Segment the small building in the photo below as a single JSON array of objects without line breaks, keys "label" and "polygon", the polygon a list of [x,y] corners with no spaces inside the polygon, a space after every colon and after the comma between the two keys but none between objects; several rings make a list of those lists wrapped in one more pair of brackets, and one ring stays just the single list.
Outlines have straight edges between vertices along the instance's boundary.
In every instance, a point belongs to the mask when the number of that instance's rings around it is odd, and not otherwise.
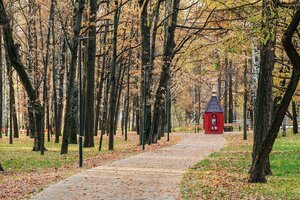
[{"label": "small building", "polygon": [[205,134],[223,134],[224,130],[224,112],[222,107],[220,104],[216,95],[214,92],[211,98],[208,103],[204,113],[203,120],[203,127],[205,131]]}]

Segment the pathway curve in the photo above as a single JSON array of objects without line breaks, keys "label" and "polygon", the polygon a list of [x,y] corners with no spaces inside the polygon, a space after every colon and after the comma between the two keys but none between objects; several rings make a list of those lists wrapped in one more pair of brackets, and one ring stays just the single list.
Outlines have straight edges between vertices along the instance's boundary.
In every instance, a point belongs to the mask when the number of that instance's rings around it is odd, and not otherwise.
[{"label": "pathway curve", "polygon": [[82,199],[86,200],[91,199],[101,199],[105,200],[112,199],[140,200],[151,199],[180,199],[180,194],[179,185],[182,178],[183,174],[189,167],[213,152],[218,150],[226,145],[226,141],[222,135],[185,134],[183,141],[173,146],[167,147],[154,152],[148,152],[113,162],[109,164],[97,167],[78,174],[71,177],[46,189],[32,198],[35,200],[46,200],[53,199],[57,200],[66,199]]}]

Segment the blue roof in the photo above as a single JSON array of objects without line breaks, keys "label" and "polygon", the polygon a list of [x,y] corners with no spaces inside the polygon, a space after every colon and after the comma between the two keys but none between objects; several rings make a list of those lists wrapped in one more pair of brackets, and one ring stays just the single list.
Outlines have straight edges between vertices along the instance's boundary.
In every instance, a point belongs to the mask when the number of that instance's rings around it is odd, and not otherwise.
[{"label": "blue roof", "polygon": [[205,113],[219,112],[219,113],[221,112],[222,113],[224,112],[222,107],[219,102],[216,96],[212,96],[210,100],[207,105],[206,110],[205,108]]}]

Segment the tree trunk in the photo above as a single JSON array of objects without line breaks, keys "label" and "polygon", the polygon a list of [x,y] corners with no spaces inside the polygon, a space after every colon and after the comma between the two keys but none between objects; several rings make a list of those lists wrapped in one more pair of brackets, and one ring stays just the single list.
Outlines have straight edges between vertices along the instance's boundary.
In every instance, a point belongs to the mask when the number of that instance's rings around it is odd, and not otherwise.
[{"label": "tree trunk", "polygon": [[63,111],[64,97],[64,87],[65,77],[65,73],[67,73],[66,66],[66,53],[67,51],[66,46],[66,42],[64,38],[62,40],[61,55],[61,59],[60,66],[58,70],[58,79],[59,81],[58,88],[59,86],[58,90],[57,111],[58,109],[57,113],[58,119],[57,118],[58,126],[57,132],[55,135],[55,141],[58,142],[59,142],[59,137],[61,136],[62,126]]},{"label": "tree trunk", "polygon": [[[10,98],[9,103],[9,144],[13,144],[13,129],[12,125],[13,121],[12,123],[13,113],[13,105],[12,98]],[[11,81],[12,83],[12,77],[11,79],[12,73],[11,74],[12,70],[8,67],[10,66],[8,65],[7,66],[7,70],[9,81],[9,94],[12,95],[12,86],[13,88]],[[7,63],[8,64],[8,61]]]},{"label": "tree trunk", "polygon": [[109,92],[110,84],[110,80],[111,79],[107,78],[106,83],[104,89],[105,93],[104,96],[104,101],[102,117],[102,121],[101,134],[105,134],[106,131],[108,135],[107,126],[108,128],[108,104]]},{"label": "tree trunk", "polygon": [[55,143],[59,143],[60,129],[60,125],[58,111],[58,103],[57,92],[57,88],[56,86],[58,85],[57,76],[56,57],[55,53],[56,51],[56,45],[54,24],[54,22],[53,20],[52,27],[52,40],[53,44],[52,55],[52,73],[53,91],[53,105],[54,119],[55,137]]},{"label": "tree trunk", "polygon": [[[103,39],[103,48],[102,46],[103,51],[99,52],[103,54],[102,59],[102,65],[101,72],[99,68],[100,74],[99,78],[100,78],[99,82],[97,86],[97,96],[96,111],[94,129],[94,135],[96,136],[98,131],[98,127],[100,114],[100,110],[103,93],[103,87],[105,79],[105,71],[107,67],[106,58],[108,53],[106,48],[107,43],[107,39],[108,25],[108,20],[106,20],[105,23],[105,29]],[[100,44],[101,42],[101,36],[100,38]],[[99,62],[100,64],[100,59]],[[103,120],[102,123],[103,125]],[[101,125],[100,127],[102,127]]]},{"label": "tree trunk", "polygon": [[287,126],[286,122],[286,118],[284,117],[282,124],[282,137],[286,137],[286,133],[287,135],[286,130],[287,127],[286,124]]},{"label": "tree trunk", "polygon": [[2,79],[3,71],[3,64],[2,60],[3,56],[2,49],[2,30],[0,30],[0,138],[2,138],[2,131],[3,123],[2,125],[3,115],[3,77]]},{"label": "tree trunk", "polygon": [[247,58],[245,59],[244,72],[244,94],[243,111],[243,119],[244,117],[243,124],[243,132],[244,130],[243,139],[246,140],[247,140],[247,109],[248,93],[248,81],[247,77],[248,71],[248,65]]},{"label": "tree trunk", "polygon": [[[272,102],[272,89],[273,83],[272,76],[272,72],[274,68],[275,58],[276,31],[276,21],[277,5],[275,4],[276,0],[263,0],[263,10],[262,29],[264,32],[264,37],[267,41],[262,44],[260,55],[260,68],[258,82],[257,91],[257,95],[255,109],[254,133],[253,158],[253,163],[254,165],[254,160],[261,146],[262,142],[269,131],[272,113],[271,114]],[[269,160],[265,165],[265,171],[267,175],[272,173],[269,166]],[[273,33],[273,36],[268,35]]]},{"label": "tree trunk", "polygon": [[114,133],[116,136],[116,132],[119,119],[119,112],[121,105],[121,101],[122,91],[124,83],[123,84],[124,78],[124,77],[126,70],[126,65],[127,61],[126,60],[123,64],[121,61],[119,69],[120,70],[118,74],[116,89],[117,93],[116,106],[115,118],[114,127]]},{"label": "tree trunk", "polygon": [[158,137],[159,137],[158,133],[159,129],[159,122],[163,122],[163,116],[165,116],[161,113],[165,113],[166,98],[166,91],[168,82],[170,79],[170,67],[174,56],[175,40],[175,33],[177,21],[179,4],[180,4],[180,0],[174,0],[172,5],[173,11],[172,9],[173,16],[172,14],[171,22],[167,30],[168,32],[167,36],[165,37],[166,41],[163,53],[163,64],[162,71],[160,75],[160,78],[158,88],[156,92],[154,107],[153,116],[153,121],[151,130],[151,134],[149,138],[150,141],[155,142]]},{"label": "tree trunk", "polygon": [[68,150],[68,145],[69,135],[71,135],[72,127],[72,125],[78,124],[77,123],[76,117],[74,120],[74,113],[72,110],[77,104],[75,97],[76,91],[75,93],[76,87],[75,83],[76,71],[76,66],[78,54],[77,55],[78,45],[78,39],[80,35],[81,25],[82,19],[82,15],[84,8],[84,0],[78,0],[76,1],[78,5],[74,10],[73,34],[72,43],[70,48],[71,52],[71,57],[69,73],[69,78],[67,86],[66,100],[65,115],[64,124],[63,137],[61,149],[61,154],[67,154]]},{"label": "tree trunk", "polygon": [[284,48],[293,66],[293,70],[291,78],[286,91],[278,107],[275,112],[276,112],[274,121],[272,122],[271,126],[260,147],[254,159],[252,170],[251,170],[249,182],[257,183],[258,182],[263,183],[267,181],[265,175],[266,175],[265,170],[265,166],[271,152],[279,130],[286,112],[292,99],[294,93],[298,85],[300,76],[300,57],[292,42],[293,35],[297,30],[300,20],[300,8],[294,15],[290,24],[288,28],[285,32],[283,36],[282,41]]},{"label": "tree trunk", "polygon": [[140,131],[141,131],[140,126],[140,108],[139,99],[140,99],[138,94],[136,94],[134,98],[135,98],[134,103],[135,101],[135,107],[134,105],[135,109],[136,117],[134,118],[136,118],[135,123],[136,125],[135,124],[135,129],[137,133],[137,134],[141,136],[142,135]]},{"label": "tree trunk", "polygon": [[296,107],[296,102],[294,101],[292,101],[292,111],[293,125],[293,133],[296,134],[298,133],[298,124],[297,119],[298,117]]},{"label": "tree trunk", "polygon": [[[226,71],[225,77],[224,92],[224,119],[225,123],[228,123],[228,58],[226,54],[225,61],[225,73]],[[227,132],[227,129],[226,130]]]},{"label": "tree trunk", "polygon": [[[145,113],[143,113],[143,116],[146,116],[141,118],[143,122],[145,118],[147,120],[141,124],[144,124],[143,127],[143,131],[145,141],[149,138],[151,126],[151,92],[150,83],[148,82],[150,77],[151,77],[152,66],[150,66],[150,28],[148,18],[148,8],[149,0],[141,0],[140,2],[139,0],[140,16],[140,26],[142,45],[141,56],[141,60],[142,68],[141,66],[142,73],[141,90],[141,94],[145,94],[146,101],[146,105],[140,104],[141,108],[145,107],[144,108]],[[145,88],[144,86],[145,83]]]},{"label": "tree trunk", "polygon": [[109,131],[109,150],[113,150],[114,148],[114,130],[115,132],[114,126],[116,118],[115,119],[116,105],[116,96],[117,92],[116,83],[116,78],[117,58],[117,42],[118,30],[119,18],[119,14],[120,10],[118,0],[114,0],[115,6],[114,21],[113,38],[113,50],[112,61],[110,79],[111,84],[110,85],[111,90],[110,91],[109,110],[109,126],[110,124]]},{"label": "tree trunk", "polygon": [[[233,116],[234,118],[233,111],[233,73],[232,60],[230,60],[229,63],[229,78],[228,91],[229,95],[228,95],[229,97],[228,102],[229,106],[228,113],[228,121],[229,123],[233,123]],[[233,127],[229,127],[229,131],[233,131]]]},{"label": "tree trunk", "polygon": [[84,118],[85,116],[84,129],[84,135],[85,133],[84,142],[84,147],[94,147],[94,105],[95,75],[95,67],[96,45],[96,28],[97,6],[97,0],[89,0],[89,29],[88,36],[87,55],[88,60],[86,62],[86,82],[85,87],[86,85],[85,92],[85,107],[84,111],[85,113]]},{"label": "tree trunk", "polygon": [[129,56],[129,61],[127,69],[127,88],[125,100],[126,100],[126,104],[125,109],[126,109],[125,114],[125,141],[127,141],[128,137],[128,128],[129,116],[130,96],[130,76],[131,60],[132,52],[130,49]]},{"label": "tree trunk", "polygon": [[15,97],[15,93],[13,85],[13,81],[12,79],[13,73],[11,73],[10,82],[9,80],[10,84],[10,97],[12,105],[11,106],[12,112],[11,116],[13,121],[13,137],[15,138],[19,138],[19,134],[18,121],[16,107]]}]

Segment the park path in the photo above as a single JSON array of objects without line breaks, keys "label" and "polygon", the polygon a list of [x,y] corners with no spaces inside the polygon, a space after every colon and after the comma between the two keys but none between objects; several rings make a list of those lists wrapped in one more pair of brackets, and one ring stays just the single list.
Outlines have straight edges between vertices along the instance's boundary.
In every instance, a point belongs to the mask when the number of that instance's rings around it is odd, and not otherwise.
[{"label": "park path", "polygon": [[71,177],[46,189],[32,198],[35,200],[50,200],[73,199],[71,200],[82,199],[86,200],[93,199],[106,200],[111,199],[138,200],[153,199],[157,200],[170,199],[180,199],[180,194],[179,185],[184,172],[191,166],[200,160],[203,159],[213,152],[218,150],[226,145],[226,141],[222,135],[206,135],[205,134],[185,134],[181,143],[152,152],[148,152],[113,162],[109,164],[97,167],[78,174]]}]

